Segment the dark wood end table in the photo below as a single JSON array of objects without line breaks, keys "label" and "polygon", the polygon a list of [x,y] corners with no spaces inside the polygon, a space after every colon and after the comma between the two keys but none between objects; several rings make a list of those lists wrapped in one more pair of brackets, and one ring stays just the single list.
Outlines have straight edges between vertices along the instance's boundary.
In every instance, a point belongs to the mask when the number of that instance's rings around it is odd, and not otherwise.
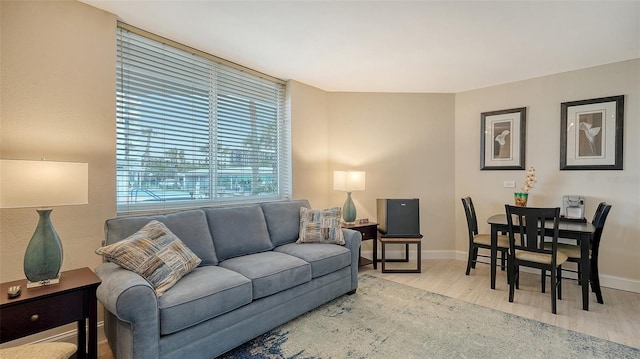
[{"label": "dark wood end table", "polygon": [[[62,272],[59,283],[41,287],[27,288],[27,280],[25,279],[0,284],[0,344],[73,322],[77,322],[78,332],[78,350],[76,354],[77,358],[97,359],[97,309],[96,290],[101,281],[89,267]],[[21,295],[9,300],[7,293],[8,287],[17,285],[21,285]],[[87,339],[86,322],[88,318],[88,342]]]},{"label": "dark wood end table", "polygon": [[377,232],[377,223],[373,222],[358,223],[357,221],[353,223],[342,223],[341,226],[343,228],[355,230],[360,232],[362,236],[362,241],[369,240],[373,240],[373,258],[371,259],[365,258],[360,255],[359,262],[359,266],[363,266],[373,264],[373,268],[377,270]]}]

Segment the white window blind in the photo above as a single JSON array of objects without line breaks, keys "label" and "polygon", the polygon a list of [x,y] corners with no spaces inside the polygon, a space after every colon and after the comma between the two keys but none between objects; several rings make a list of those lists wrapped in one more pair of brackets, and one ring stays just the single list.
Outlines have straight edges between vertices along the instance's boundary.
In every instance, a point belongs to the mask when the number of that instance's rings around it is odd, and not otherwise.
[{"label": "white window blind", "polygon": [[284,84],[217,61],[211,57],[173,46],[169,41],[158,41],[119,26],[117,42],[117,204],[119,213],[205,206],[219,203],[258,202],[290,198],[290,153],[289,124],[284,112]]}]

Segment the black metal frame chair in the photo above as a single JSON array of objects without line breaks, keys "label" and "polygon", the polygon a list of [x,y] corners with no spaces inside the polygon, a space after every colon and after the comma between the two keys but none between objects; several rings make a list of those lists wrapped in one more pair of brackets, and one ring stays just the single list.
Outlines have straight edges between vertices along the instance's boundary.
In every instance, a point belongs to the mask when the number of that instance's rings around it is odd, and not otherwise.
[{"label": "black metal frame chair", "polygon": [[[482,234],[478,233],[477,219],[472,199],[469,197],[461,198],[465,212],[468,228],[468,237],[469,243],[468,258],[466,271],[466,275],[469,275],[471,268],[475,268],[476,263],[491,264],[486,262],[478,261],[478,257],[490,258],[490,256],[479,254],[478,253],[479,248],[487,249],[491,250],[491,238],[490,234]],[[508,237],[505,235],[498,235],[498,251],[501,252],[501,269],[505,271],[507,254],[509,248]]]},{"label": "black metal frame chair", "polygon": [[[558,244],[560,212],[560,208],[539,208],[505,205],[509,232],[508,274],[509,280],[509,302],[513,302],[515,289],[519,289],[519,266],[525,266],[539,269],[544,272],[549,271],[551,279],[551,299],[552,313],[557,314],[556,298],[561,300],[562,264],[568,260],[568,256],[558,250]],[[550,236],[552,241],[550,250],[545,247],[545,236]],[[549,229],[545,228],[545,223],[554,223],[550,234]],[[543,281],[546,276],[542,276]]]}]

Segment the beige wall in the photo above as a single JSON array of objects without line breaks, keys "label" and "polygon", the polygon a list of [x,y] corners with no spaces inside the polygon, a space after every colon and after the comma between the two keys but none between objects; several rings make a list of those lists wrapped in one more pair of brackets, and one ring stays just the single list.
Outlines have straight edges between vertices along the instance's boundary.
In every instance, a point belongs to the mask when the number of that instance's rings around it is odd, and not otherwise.
[{"label": "beige wall", "polygon": [[293,199],[307,199],[314,208],[325,208],[328,204],[328,189],[330,185],[328,174],[328,96],[327,92],[321,90],[296,81],[288,81],[287,86],[287,98],[292,121],[291,127],[292,137],[292,147]]},{"label": "beige wall", "polygon": [[[45,157],[49,160],[85,162],[89,163],[89,205],[54,208],[52,220],[64,246],[63,270],[84,267],[95,268],[102,259],[93,253],[102,241],[104,220],[115,215],[115,51],[115,36],[116,16],[75,1],[1,1],[1,64],[0,157],[8,159],[23,159],[38,160]],[[34,209],[0,209],[0,282],[24,278],[23,261],[24,252],[38,221],[38,216]]]},{"label": "beige wall", "polygon": [[[337,170],[361,170],[366,172],[366,189],[352,194],[358,213],[358,218],[376,219],[376,198],[420,198],[421,230],[424,236],[422,249],[434,252],[453,249],[454,234],[451,230],[454,224],[453,216],[454,172],[454,145],[453,141],[454,119],[454,94],[340,93],[329,93],[329,169],[327,176],[331,177],[327,185],[331,205],[342,206],[347,194],[332,190],[332,171]],[[364,248],[370,245],[368,240]]]},{"label": "beige wall", "polygon": [[[489,230],[484,219],[492,214],[504,211],[503,204],[512,202],[514,188],[503,188],[503,180],[516,180],[516,190],[521,187],[526,171],[479,171],[480,117],[481,112],[521,107],[527,107],[527,123],[526,166],[535,166],[538,180],[529,194],[529,206],[561,206],[562,195],[578,194],[586,196],[586,215],[590,219],[600,201],[606,201],[613,205],[604,230],[600,256],[601,281],[603,285],[640,291],[640,157],[640,143],[637,139],[640,134],[640,60],[634,60],[456,94],[455,105],[455,206],[456,249],[461,252],[468,250],[464,214],[458,198],[468,195],[473,197],[481,230]],[[560,103],[595,98],[625,94],[624,155],[624,171],[559,171]]]}]

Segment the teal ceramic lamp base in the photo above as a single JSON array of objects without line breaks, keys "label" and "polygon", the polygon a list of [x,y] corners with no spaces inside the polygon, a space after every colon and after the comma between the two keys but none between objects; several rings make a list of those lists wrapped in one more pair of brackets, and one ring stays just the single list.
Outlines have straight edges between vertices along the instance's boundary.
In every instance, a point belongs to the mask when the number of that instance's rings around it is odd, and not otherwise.
[{"label": "teal ceramic lamp base", "polygon": [[356,218],[356,209],[355,205],[352,200],[351,193],[352,192],[347,192],[347,198],[343,206],[343,220],[348,223],[354,222]]},{"label": "teal ceramic lamp base", "polygon": [[29,288],[44,285],[53,284],[59,282],[59,274],[62,263],[63,255],[62,245],[50,219],[51,209],[38,209],[37,211],[40,217],[35,231],[26,249],[24,260],[24,271],[27,278],[30,282],[27,286]]}]

